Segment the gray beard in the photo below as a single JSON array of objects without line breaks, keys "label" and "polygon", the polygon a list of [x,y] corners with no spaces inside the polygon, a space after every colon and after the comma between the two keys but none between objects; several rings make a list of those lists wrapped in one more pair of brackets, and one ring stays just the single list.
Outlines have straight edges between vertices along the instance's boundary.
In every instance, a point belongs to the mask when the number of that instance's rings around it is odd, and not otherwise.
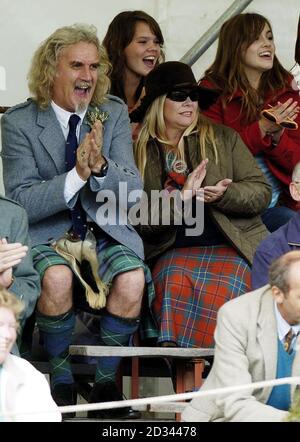
[{"label": "gray beard", "polygon": [[87,108],[86,102],[83,101],[83,102],[78,103],[76,107],[75,112],[80,112],[78,113],[84,112]]}]

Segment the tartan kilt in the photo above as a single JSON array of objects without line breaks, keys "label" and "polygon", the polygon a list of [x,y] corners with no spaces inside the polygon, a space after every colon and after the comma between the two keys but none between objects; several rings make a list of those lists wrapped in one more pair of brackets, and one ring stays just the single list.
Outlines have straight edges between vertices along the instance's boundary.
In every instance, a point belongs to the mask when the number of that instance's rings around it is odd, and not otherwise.
[{"label": "tartan kilt", "polygon": [[[145,281],[145,291],[141,315],[140,335],[143,339],[148,338],[156,338],[158,335],[157,323],[154,315],[152,311],[152,306],[155,296],[154,287],[150,270],[148,266],[129,248],[112,240],[106,238],[102,238],[97,241],[97,254],[99,262],[99,275],[104,283],[111,284],[114,278],[119,274],[139,268],[144,269]],[[68,262],[61,256],[57,254],[53,248],[47,245],[38,245],[32,248],[32,254],[34,267],[39,273],[41,280],[42,280],[45,272],[48,267],[55,265],[66,265],[71,268]],[[91,312],[92,308],[87,308],[87,311]],[[99,310],[93,312],[98,314]]]},{"label": "tartan kilt", "polygon": [[172,342],[181,347],[214,347],[214,341],[213,335],[215,330],[217,313],[220,307],[226,302],[246,292],[251,290],[250,279],[251,270],[245,260],[230,246],[220,246],[192,247],[172,249],[161,256],[156,263],[152,274],[156,293],[156,297],[153,306],[157,320],[160,325],[158,343]]}]

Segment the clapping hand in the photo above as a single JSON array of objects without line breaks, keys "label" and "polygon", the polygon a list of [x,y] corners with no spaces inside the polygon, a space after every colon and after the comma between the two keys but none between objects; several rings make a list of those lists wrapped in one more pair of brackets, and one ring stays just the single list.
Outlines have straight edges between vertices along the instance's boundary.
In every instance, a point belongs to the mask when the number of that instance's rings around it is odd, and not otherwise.
[{"label": "clapping hand", "polygon": [[[259,121],[260,128],[264,135],[268,134],[272,134],[274,141],[279,142],[281,136],[284,130],[283,126],[280,125],[286,121],[293,122],[297,117],[300,110],[299,103],[291,98],[283,103],[279,102],[274,106],[269,109],[262,111],[263,115]],[[264,111],[268,114],[265,116]]]},{"label": "clapping hand", "polygon": [[89,166],[92,172],[96,172],[96,173],[100,172],[101,167],[106,163],[105,159],[102,155],[103,139],[103,126],[100,120],[97,120],[94,124],[92,130],[90,134],[91,138],[91,150],[89,160]]},{"label": "clapping hand", "polygon": [[102,155],[103,137],[103,127],[101,121],[97,120],[93,125],[91,132],[86,135],[83,141],[78,148],[76,154],[77,158],[76,167],[77,172],[82,179],[86,181],[88,179],[92,172],[99,172],[102,166],[106,161]]},{"label": "clapping hand", "polygon": [[10,286],[12,282],[12,270],[14,266],[18,265],[25,256],[28,250],[28,246],[24,246],[20,243],[8,243],[6,238],[0,238],[0,285],[6,288]]},{"label": "clapping hand", "polygon": [[217,183],[215,186],[205,186],[204,189],[204,202],[208,203],[212,203],[217,201],[222,198],[228,187],[232,182],[232,180],[227,178],[225,178]]},{"label": "clapping hand", "polygon": [[[185,183],[184,186],[181,191],[182,199],[183,201],[187,200],[196,195],[198,195],[199,191],[201,190],[201,186],[204,179],[206,175],[206,168],[208,161],[208,159],[204,159],[206,160],[202,160],[200,164],[189,174]],[[188,191],[190,192],[185,192]]]}]

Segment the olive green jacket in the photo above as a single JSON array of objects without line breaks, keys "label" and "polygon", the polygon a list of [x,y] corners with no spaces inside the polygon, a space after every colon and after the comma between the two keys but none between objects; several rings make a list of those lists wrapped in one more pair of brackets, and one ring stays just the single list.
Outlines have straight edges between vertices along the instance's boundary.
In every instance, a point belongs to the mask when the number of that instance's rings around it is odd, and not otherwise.
[{"label": "olive green jacket", "polygon": [[[205,210],[209,210],[210,217],[217,225],[234,248],[251,264],[255,250],[262,239],[269,233],[261,220],[260,214],[267,208],[271,198],[271,188],[252,155],[242,141],[239,135],[231,129],[222,125],[213,125],[217,141],[218,153],[218,164],[215,160],[212,144],[206,144],[206,156],[209,160],[207,167],[207,173],[202,185],[213,185],[225,178],[231,178],[232,182],[220,200],[215,203],[205,205]],[[171,247],[175,240],[177,227],[173,225],[162,225],[162,210],[156,205],[150,204],[150,190],[163,190],[166,178],[166,174],[157,140],[150,139],[147,148],[147,160],[144,179],[144,189],[148,197],[149,203],[148,209],[149,213],[148,220],[150,220],[151,212],[159,211],[159,221],[156,226],[150,223],[138,226],[138,230],[144,241],[146,259],[154,257]],[[202,160],[200,152],[198,134],[193,133],[185,138],[185,150],[189,155],[192,168],[196,168]]]}]

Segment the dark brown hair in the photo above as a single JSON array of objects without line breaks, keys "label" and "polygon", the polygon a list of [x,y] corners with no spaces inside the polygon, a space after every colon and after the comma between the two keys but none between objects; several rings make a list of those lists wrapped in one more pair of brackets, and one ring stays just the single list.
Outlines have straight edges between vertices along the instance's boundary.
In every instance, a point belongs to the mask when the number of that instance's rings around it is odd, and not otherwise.
[{"label": "dark brown hair", "polygon": [[[125,67],[125,61],[124,50],[131,42],[134,36],[136,25],[136,23],[141,21],[146,23],[152,32],[157,37],[159,45],[163,47],[164,41],[161,29],[155,19],[143,11],[135,10],[137,11],[124,11],[115,16],[109,26],[103,41],[103,44],[107,51],[112,68],[110,77],[111,79],[111,93],[121,98],[126,102],[126,98],[124,92],[124,85],[123,78]],[[144,82],[141,78],[141,82],[137,89],[135,96],[136,100],[139,98]],[[163,52],[162,53],[162,62],[164,57]]]},{"label": "dark brown hair", "polygon": [[256,91],[250,84],[245,73],[243,65],[242,56],[243,52],[257,39],[258,39],[266,24],[272,29],[270,23],[266,18],[259,14],[253,13],[246,13],[244,14],[239,14],[231,18],[223,24],[220,31],[217,51],[215,60],[205,73],[205,78],[211,82],[218,89],[222,91],[223,101],[224,107],[230,101],[237,91],[241,91],[242,95],[242,108],[241,112],[244,112],[246,124],[256,119],[260,102],[267,96],[271,94],[275,96],[276,92],[288,86],[290,77],[288,72],[282,66],[275,55],[272,69],[267,71],[262,74],[258,90]]}]

